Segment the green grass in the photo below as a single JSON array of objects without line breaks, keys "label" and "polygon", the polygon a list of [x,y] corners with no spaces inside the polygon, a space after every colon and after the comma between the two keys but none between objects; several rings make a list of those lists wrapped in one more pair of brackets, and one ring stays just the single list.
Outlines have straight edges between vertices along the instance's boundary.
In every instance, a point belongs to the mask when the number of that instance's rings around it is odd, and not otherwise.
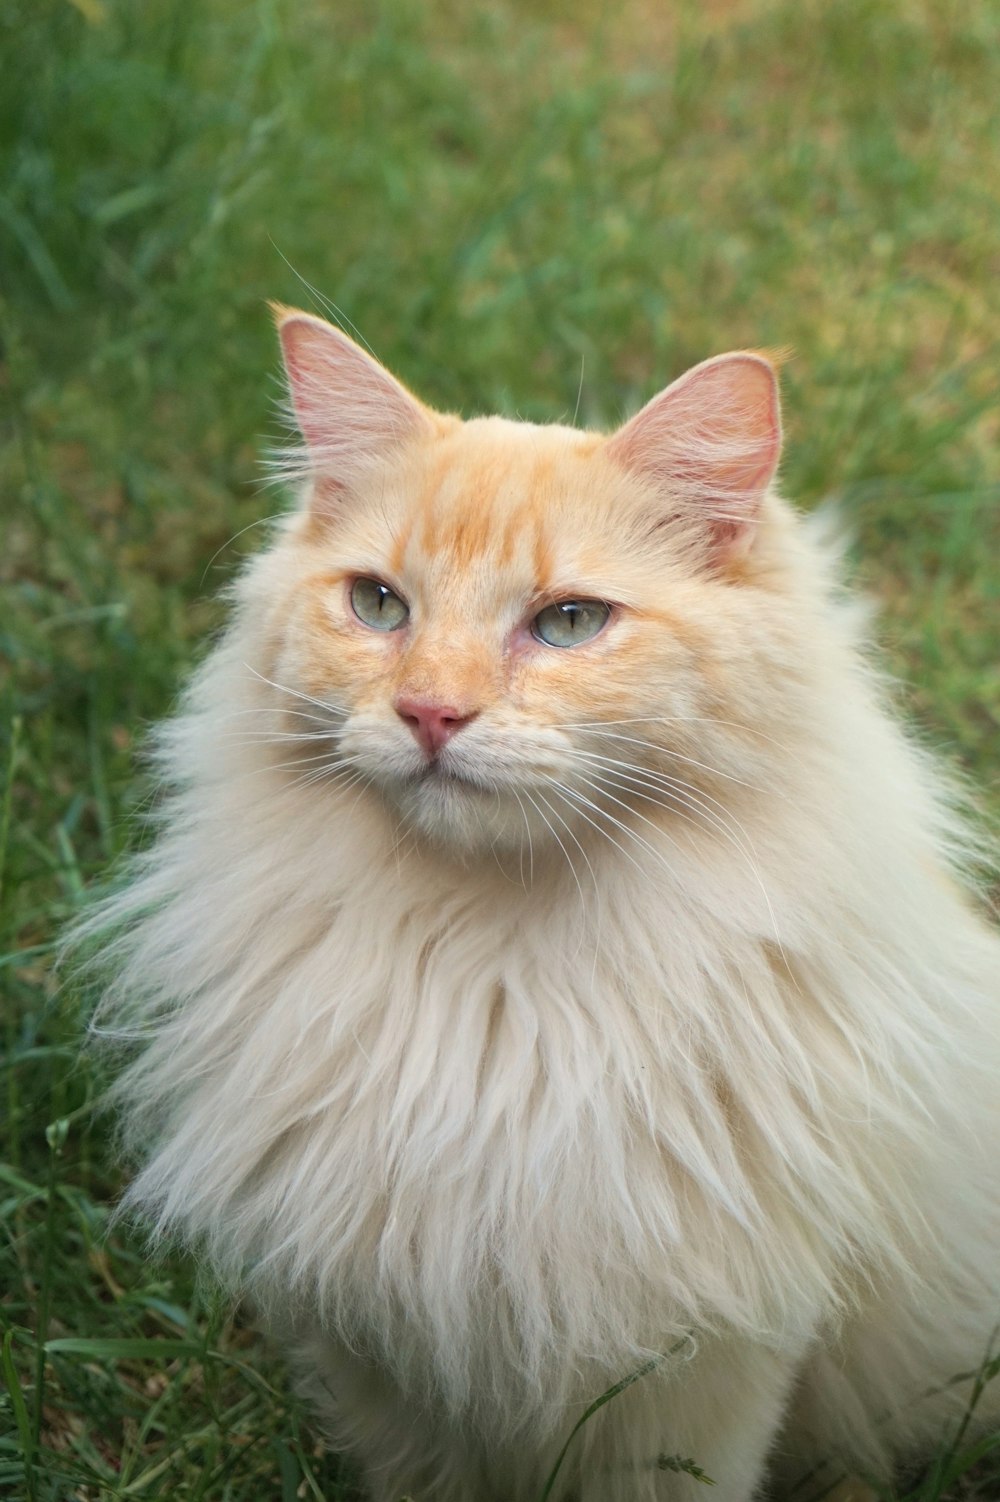
[{"label": "green grass", "polygon": [[[2,517],[0,844],[5,1111],[0,1186],[4,1398],[0,1398],[0,1494],[35,1502],[169,1496],[173,1502],[352,1497],[348,1474],[318,1445],[277,1364],[178,1257],[149,1262],[137,1235],[107,1221],[121,1179],[95,1106],[102,1080],[81,1044],[84,998],[53,976],[53,940],[90,882],[139,837],[137,817],[151,793],[136,752],[221,616],[215,596],[280,502],[259,487],[261,445],[274,433],[275,354],[265,298],[315,305],[296,272],[334,299],[390,366],[439,406],[567,420],[609,424],[691,363],[725,347],[787,347],[785,486],[806,505],[836,494],[857,535],[862,578],[884,606],[886,654],[927,737],[959,758],[1000,812],[1000,504],[998,449],[1000,53],[993,0],[716,0],[663,7],[644,0],[346,3],[214,0],[9,0],[0,17],[0,342]],[[961,1456],[920,1482],[919,1500],[1000,1496],[1000,1474]]]}]

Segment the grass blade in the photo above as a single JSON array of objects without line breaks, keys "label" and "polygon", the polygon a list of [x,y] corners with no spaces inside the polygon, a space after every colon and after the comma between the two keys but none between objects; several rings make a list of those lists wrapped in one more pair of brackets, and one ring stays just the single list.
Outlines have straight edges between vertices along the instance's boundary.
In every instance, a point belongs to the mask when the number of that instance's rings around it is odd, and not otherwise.
[{"label": "grass blade", "polygon": [[9,1329],[4,1335],[0,1356],[5,1382],[9,1392],[23,1452],[24,1474],[29,1502],[33,1502],[36,1495],[34,1458],[35,1454],[35,1437],[18,1375],[12,1357],[12,1333]]},{"label": "grass blade", "polygon": [[157,1339],[130,1338],[112,1339],[67,1337],[47,1341],[44,1347],[45,1355],[58,1354],[79,1356],[95,1360],[162,1360],[183,1357],[200,1357],[204,1355],[204,1347],[198,1342],[171,1338]]},{"label": "grass blade", "polygon": [[642,1378],[649,1374],[663,1363],[664,1357],[657,1356],[609,1388],[588,1407],[574,1425],[547,1479],[539,1498],[539,1502],[547,1502],[551,1495],[557,1478],[574,1438],[585,1423],[604,1406]]}]

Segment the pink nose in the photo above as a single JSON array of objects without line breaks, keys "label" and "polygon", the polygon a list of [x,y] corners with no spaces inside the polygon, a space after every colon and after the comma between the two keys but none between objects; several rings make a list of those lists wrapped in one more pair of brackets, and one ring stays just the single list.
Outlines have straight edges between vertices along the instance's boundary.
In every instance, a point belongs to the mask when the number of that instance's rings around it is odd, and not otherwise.
[{"label": "pink nose", "polygon": [[450,738],[474,718],[476,713],[464,715],[454,708],[409,698],[402,697],[394,701],[395,711],[409,728],[429,759],[433,759]]}]

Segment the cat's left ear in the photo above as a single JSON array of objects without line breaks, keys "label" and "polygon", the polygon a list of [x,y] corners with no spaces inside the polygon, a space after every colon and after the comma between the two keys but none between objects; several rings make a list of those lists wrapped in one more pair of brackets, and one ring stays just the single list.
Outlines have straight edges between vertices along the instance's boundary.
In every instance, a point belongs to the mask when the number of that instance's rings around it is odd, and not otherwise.
[{"label": "cat's left ear", "polygon": [[762,499],[774,475],[780,455],[781,431],[777,376],[771,362],[757,353],[737,352],[714,357],[693,368],[660,393],[608,441],[607,453],[615,462],[649,482],[658,491],[664,504],[703,523],[713,559],[722,563],[741,556],[750,548]]}]

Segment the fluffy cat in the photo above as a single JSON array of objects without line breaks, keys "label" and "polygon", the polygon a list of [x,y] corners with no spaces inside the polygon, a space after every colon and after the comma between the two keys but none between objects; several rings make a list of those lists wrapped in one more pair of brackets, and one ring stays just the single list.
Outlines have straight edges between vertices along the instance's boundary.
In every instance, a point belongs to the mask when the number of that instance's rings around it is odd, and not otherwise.
[{"label": "fluffy cat", "polygon": [[159,837],[96,923],[116,928],[101,1026],[140,1043],[117,1088],[131,1144],[144,1161],[127,1198],[161,1233],[183,1237],[231,1284],[247,1290],[313,1393],[332,1441],[359,1457],[375,1502],[536,1502],[569,1430],[591,1399],[656,1356],[656,1366],[593,1417],[572,1441],[551,1496],[580,1502],[661,1502],[702,1494],[668,1459],[689,1456],[716,1482],[716,1502],[772,1495],[819,1496],[846,1474],[878,1476],[937,1442],[969,1395],[950,1379],[980,1366],[1000,1311],[999,944],[957,876],[970,840],[939,794],[941,776],[896,728],[858,643],[860,614],[839,597],[835,557],[771,487],[781,445],[776,375],[758,354],[724,354],[681,377],[613,435],[433,413],[339,331],[313,316],[277,309],[292,402],[305,445],[302,503],[236,585],[234,616],[157,745],[168,793]]}]

